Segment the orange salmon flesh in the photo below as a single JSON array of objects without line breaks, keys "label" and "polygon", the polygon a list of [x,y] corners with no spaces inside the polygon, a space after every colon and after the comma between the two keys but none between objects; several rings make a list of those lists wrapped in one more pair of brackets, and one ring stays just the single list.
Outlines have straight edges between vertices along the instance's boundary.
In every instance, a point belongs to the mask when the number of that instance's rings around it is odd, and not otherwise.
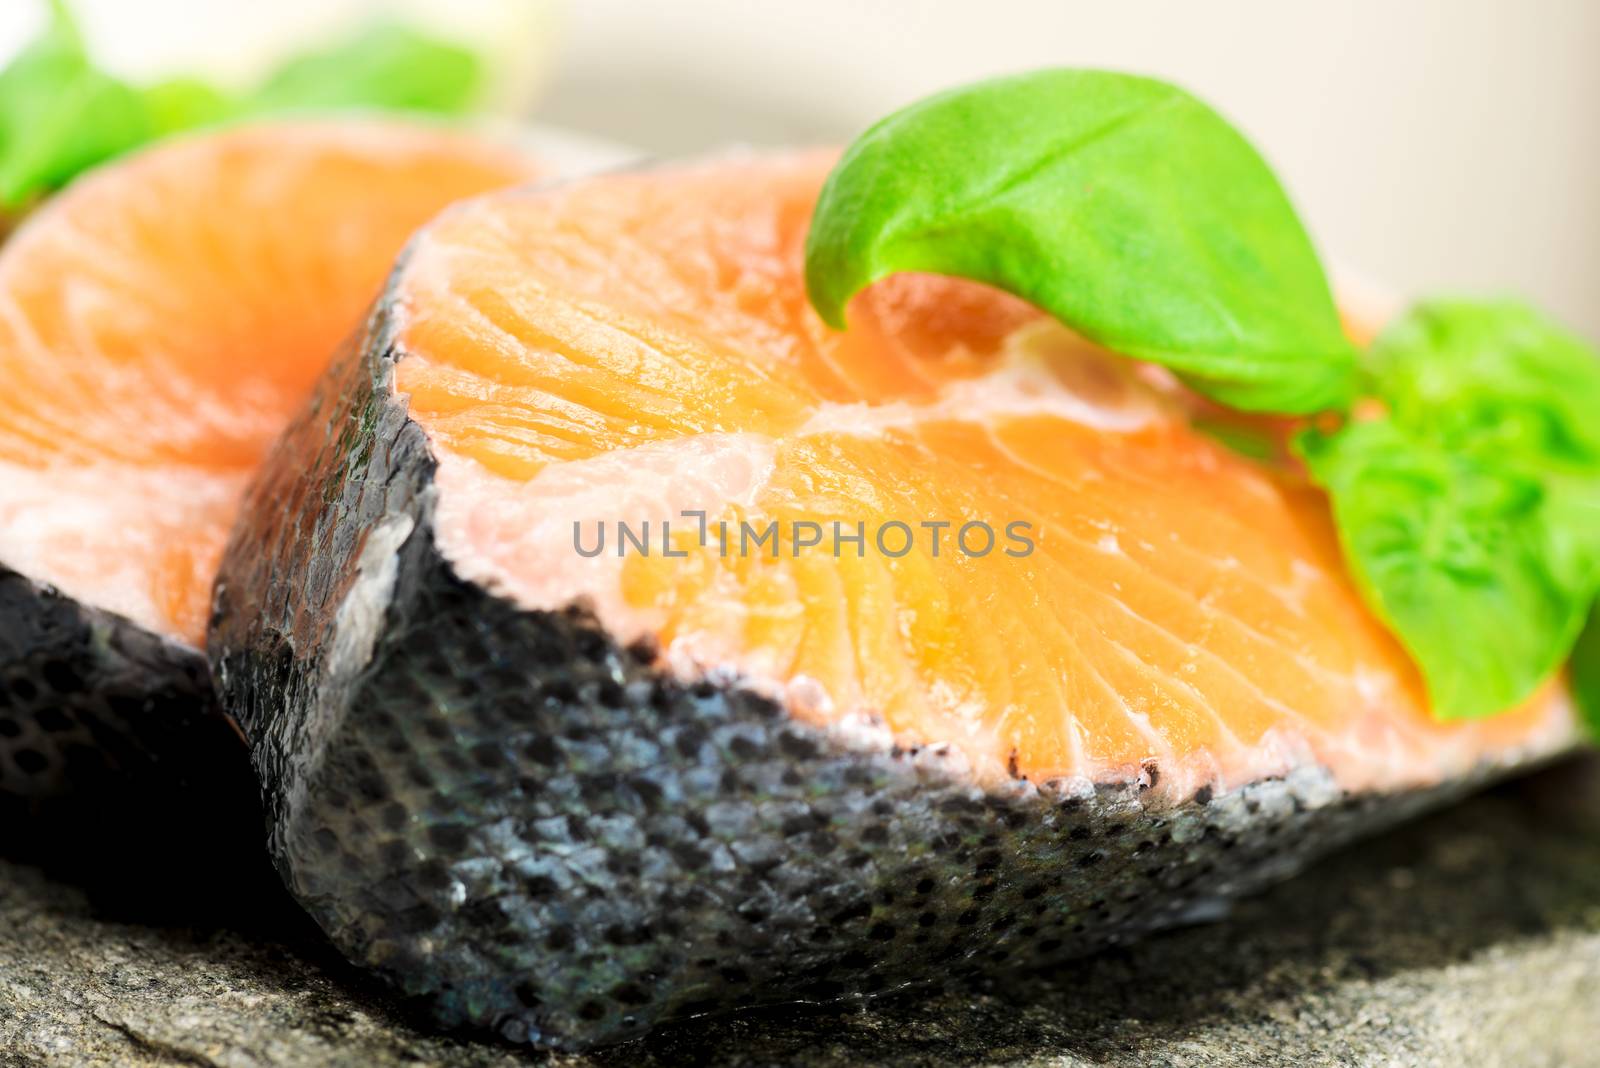
[{"label": "orange salmon flesh", "polygon": [[[1180,794],[1241,784],[1312,762],[1327,766],[1349,790],[1415,786],[1567,743],[1572,714],[1554,685],[1525,707],[1478,723],[1433,720],[1415,666],[1364,606],[1344,569],[1325,500],[1297,470],[1236,455],[1190,425],[1195,403],[1170,382],[1084,343],[1021,302],[975,284],[924,276],[894,276],[856,298],[845,333],[827,329],[808,306],[801,269],[810,211],[834,155],[818,153],[610,176],[548,190],[490,195],[456,207],[423,232],[391,283],[400,361],[395,380],[438,458],[437,544],[461,575],[536,609],[586,601],[621,640],[650,639],[682,674],[735,673],[778,697],[802,720],[841,728],[886,726],[901,746],[949,745],[982,778],[1134,780],[1158,766],[1161,789]],[[780,551],[725,552],[684,513],[704,513],[709,527],[780,524]],[[579,553],[621,523],[650,530],[651,551]],[[981,556],[955,551],[958,528],[978,520],[995,531],[996,548]],[[918,545],[904,556],[878,551],[873,534],[893,522],[912,527]],[[789,531],[810,522],[827,531],[822,546],[794,552]],[[833,552],[833,525],[866,531],[866,548]],[[1024,523],[1033,551],[1008,556],[1012,523]],[[949,522],[937,558],[920,523]]]},{"label": "orange salmon flesh", "polygon": [[38,211],[0,250],[0,527],[0,561],[81,601],[119,613],[155,632],[196,646],[202,643],[213,576],[244,487],[271,443],[376,295],[398,251],[417,227],[457,198],[532,179],[538,171],[520,152],[421,124],[371,119],[248,126],[172,141],[92,173]]}]

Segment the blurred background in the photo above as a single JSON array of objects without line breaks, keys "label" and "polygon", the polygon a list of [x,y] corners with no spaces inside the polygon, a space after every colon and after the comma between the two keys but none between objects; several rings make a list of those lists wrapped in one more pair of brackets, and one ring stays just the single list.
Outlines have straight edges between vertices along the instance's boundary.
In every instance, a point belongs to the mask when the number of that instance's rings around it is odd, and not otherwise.
[{"label": "blurred background", "polygon": [[[1177,81],[1209,100],[1245,130],[1279,170],[1332,262],[1404,295],[1418,291],[1516,292],[1540,303],[1594,340],[1600,333],[1600,0],[1208,0],[1204,3],[1173,0],[809,0],[802,2],[581,0],[145,0],[75,0],[92,51],[116,72],[141,79],[196,72],[229,84],[255,78],[288,51],[381,14],[394,14],[470,43],[492,61],[494,109],[615,139],[654,154],[692,152],[730,143],[844,142],[885,112],[936,89],[992,74],[1045,65],[1094,65],[1141,71]],[[43,2],[0,2],[0,61],[20,47],[43,18]]]}]

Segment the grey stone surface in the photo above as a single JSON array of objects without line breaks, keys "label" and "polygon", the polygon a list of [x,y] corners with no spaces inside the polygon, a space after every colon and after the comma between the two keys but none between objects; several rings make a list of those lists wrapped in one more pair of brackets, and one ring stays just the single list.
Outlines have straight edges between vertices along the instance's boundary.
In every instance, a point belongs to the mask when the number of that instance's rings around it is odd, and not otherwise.
[{"label": "grey stone surface", "polygon": [[42,855],[47,868],[0,860],[0,1066],[144,1065],[491,1066],[546,1063],[563,1068],[789,1064],[854,1065],[1600,1065],[1600,758],[1558,766],[1346,851],[1212,924],[1169,933],[1047,975],[1012,976],[993,988],[906,994],[862,1006],[795,1008],[673,1026],[647,1039],[587,1057],[553,1057],[433,1035],[414,1028],[410,1012],[338,959],[259,868],[244,860],[226,863],[217,843],[196,843],[189,866],[165,860],[156,871],[118,857],[114,879],[82,874],[106,867],[59,841]]}]

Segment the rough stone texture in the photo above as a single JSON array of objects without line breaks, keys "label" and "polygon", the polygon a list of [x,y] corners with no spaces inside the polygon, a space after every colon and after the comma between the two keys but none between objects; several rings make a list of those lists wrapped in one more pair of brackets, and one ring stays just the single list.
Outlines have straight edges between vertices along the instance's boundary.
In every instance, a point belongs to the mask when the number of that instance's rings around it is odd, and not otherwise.
[{"label": "rough stone texture", "polygon": [[1278,1065],[1600,1065],[1600,757],[1552,768],[1345,851],[1213,924],[1171,932],[1040,975],[1019,975],[1003,986],[891,997],[856,1006],[776,1009],[667,1027],[651,1037],[592,1055],[544,1055],[426,1034],[410,1011],[341,962],[260,867],[243,860],[230,868],[202,850],[187,868],[121,871],[112,880],[85,881],[80,850],[46,852],[45,862],[70,871],[51,875],[14,861],[0,862],[0,1067],[96,1065],[506,1066],[543,1063],[564,1068],[653,1068],[670,1065],[1002,1065],[1015,1066]]}]

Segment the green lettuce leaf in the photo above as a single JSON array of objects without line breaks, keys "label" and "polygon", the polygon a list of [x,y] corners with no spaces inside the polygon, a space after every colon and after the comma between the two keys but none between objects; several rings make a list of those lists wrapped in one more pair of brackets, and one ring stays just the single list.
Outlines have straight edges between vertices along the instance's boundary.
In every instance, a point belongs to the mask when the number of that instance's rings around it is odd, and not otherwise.
[{"label": "green lettuce leaf", "polygon": [[1537,471],[1587,475],[1600,473],[1600,369],[1594,352],[1583,342],[1533,308],[1513,300],[1475,301],[1432,300],[1416,306],[1384,331],[1370,349],[1369,364],[1373,388],[1396,420],[1460,451],[1506,463],[1526,465]]},{"label": "green lettuce leaf", "polygon": [[1083,335],[1117,352],[1172,368],[1201,393],[1234,408],[1295,413],[1345,408],[1354,398],[1358,369],[1311,242],[1273,172],[1245,139],[1213,110],[1181,90],[1153,79],[1093,70],[1046,70],[958,89],[919,102],[872,127],[850,147],[822,190],[808,238],[805,277],[812,302],[823,320],[842,328],[846,303],[858,290],[894,272],[925,271],[976,279],[1028,299]]},{"label": "green lettuce leaf", "polygon": [[61,0],[53,0],[45,32],[0,72],[0,210],[14,211],[62,185],[84,169],[139,144],[153,135],[152,120],[139,92],[92,66],[77,27]]},{"label": "green lettuce leaf", "polygon": [[381,24],[336,47],[295,58],[276,71],[243,105],[247,110],[260,112],[317,109],[373,108],[440,113],[462,113],[474,103],[485,79],[482,61],[470,50],[399,25]]},{"label": "green lettuce leaf", "polygon": [[144,101],[154,132],[158,136],[223,121],[236,113],[237,103],[232,97],[206,82],[191,78],[176,78],[159,83],[144,90]]},{"label": "green lettuce leaf", "polygon": [[1444,718],[1478,717],[1502,711],[1524,700],[1567,659],[1600,589],[1600,360],[1572,335],[1525,306],[1509,302],[1450,301],[1426,303],[1408,313],[1373,344],[1369,369],[1372,389],[1386,412],[1332,431],[1302,433],[1297,445],[1314,479],[1327,489],[1349,566],[1369,603],[1415,658],[1427,682],[1437,716]]},{"label": "green lettuce leaf", "polygon": [[438,113],[460,113],[474,104],[486,74],[480,60],[469,50],[398,25],[378,25],[338,46],[290,59],[255,91],[235,96],[193,78],[176,78],[141,90],[98,69],[87,53],[80,33],[63,0],[51,0],[49,21],[43,33],[0,72],[0,213],[14,213],[62,186],[83,171],[163,135],[238,118],[275,113],[368,108]]},{"label": "green lettuce leaf", "polygon": [[1583,501],[1571,488],[1557,488],[1504,466],[1463,454],[1384,418],[1351,424],[1332,434],[1309,432],[1300,438],[1299,448],[1315,480],[1327,489],[1348,564],[1367,602],[1398,637],[1422,670],[1436,714],[1442,718],[1481,717],[1504,711],[1525,699],[1566,660],[1600,581],[1600,544],[1571,519],[1580,508],[1592,510],[1600,494]]}]

